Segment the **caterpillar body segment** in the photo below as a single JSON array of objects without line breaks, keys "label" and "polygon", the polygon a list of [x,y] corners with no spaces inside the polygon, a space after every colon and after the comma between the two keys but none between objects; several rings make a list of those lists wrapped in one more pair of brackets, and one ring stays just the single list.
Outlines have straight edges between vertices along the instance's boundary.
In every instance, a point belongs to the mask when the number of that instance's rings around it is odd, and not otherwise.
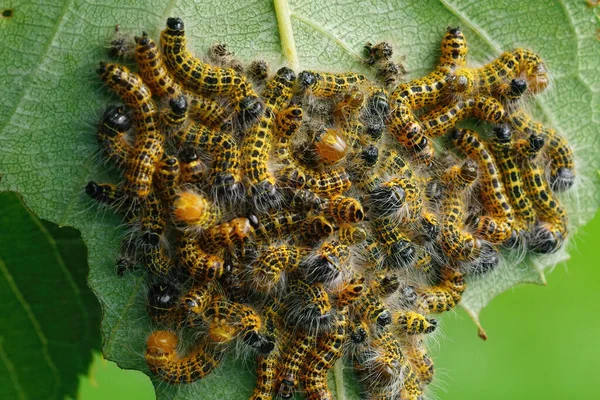
[{"label": "caterpillar body segment", "polygon": [[518,48],[513,51],[516,60],[519,64],[519,73],[526,79],[528,88],[532,93],[536,94],[544,91],[549,84],[549,79],[545,65],[539,55],[530,50],[522,48]]},{"label": "caterpillar body segment", "polygon": [[229,96],[234,104],[238,117],[244,122],[250,122],[259,117],[263,111],[264,107],[258,96],[254,91],[250,82],[242,75],[230,68],[223,68],[204,63],[192,55],[188,50],[183,21],[179,18],[168,18],[166,29],[161,32],[161,45],[165,59],[165,63],[168,68],[183,86],[192,91],[201,94],[217,94]]},{"label": "caterpillar body segment", "polygon": [[190,383],[203,378],[213,371],[219,364],[223,356],[224,351],[212,347],[205,343],[201,343],[194,348],[187,356],[183,357],[179,356],[176,350],[179,340],[173,332],[167,331],[154,331],[147,340],[145,358],[151,372],[160,379],[171,384]]},{"label": "caterpillar body segment", "polygon": [[261,96],[265,102],[265,106],[271,108],[274,114],[276,114],[281,110],[289,107],[293,92],[293,88],[296,78],[294,71],[287,67],[281,67],[276,73],[273,78],[266,82],[266,86]]},{"label": "caterpillar body segment", "polygon": [[575,165],[573,153],[565,138],[552,129],[546,129],[546,138],[545,153],[550,161],[550,185],[552,189],[557,192],[562,192],[567,190],[573,186],[576,177],[575,172]]},{"label": "caterpillar body segment", "polygon": [[155,182],[157,191],[164,203],[171,205],[176,196],[179,188],[180,180],[180,165],[177,157],[164,155],[162,160],[158,164],[155,178],[156,178]]},{"label": "caterpillar body segment", "polygon": [[177,145],[181,148],[186,148],[191,147],[206,152],[212,156],[212,167],[210,171],[209,181],[214,194],[224,194],[232,196],[238,191],[241,185],[240,158],[240,152],[236,141],[232,134],[221,131],[215,131],[199,123],[191,123],[183,129],[175,133],[173,137]]},{"label": "caterpillar body segment", "polygon": [[189,147],[181,150],[179,153],[178,157],[180,169],[180,180],[181,184],[189,184],[196,185],[204,182],[207,174],[207,166],[199,157],[196,151]]},{"label": "caterpillar body segment", "polygon": [[152,94],[139,75],[131,72],[125,67],[114,64],[101,63],[98,72],[102,80],[121,97],[127,106],[132,110],[134,118],[134,124],[138,132],[135,141],[133,149],[126,165],[125,177],[126,181],[124,189],[129,196],[140,199],[146,198],[150,192],[156,164],[162,156],[164,151],[163,146],[165,138],[157,129],[157,108],[151,98]]},{"label": "caterpillar body segment", "polygon": [[439,103],[444,95],[444,90],[447,85],[448,77],[450,73],[450,69],[445,66],[439,66],[427,75],[409,82],[398,85],[391,95],[391,102],[397,105],[404,104],[411,110],[418,109],[427,106]]},{"label": "caterpillar body segment", "polygon": [[268,293],[274,289],[280,284],[284,274],[293,274],[299,267],[301,261],[308,252],[308,250],[297,246],[284,245],[278,246],[270,246],[263,250],[253,264],[249,273],[251,285],[257,292]]},{"label": "caterpillar body segment", "polygon": [[306,358],[301,373],[301,381],[305,389],[307,398],[312,399],[333,399],[327,384],[327,373],[333,366],[338,359],[343,355],[344,345],[347,339],[348,318],[345,312],[340,312],[337,317],[331,328],[319,335],[315,346],[311,349],[309,354]]},{"label": "caterpillar body segment", "polygon": [[334,168],[321,171],[317,171],[306,169],[302,169],[306,178],[304,188],[309,190],[322,197],[333,197],[331,196],[342,194],[348,190],[352,184],[352,183],[346,170],[340,167],[341,168]]},{"label": "caterpillar body segment", "polygon": [[257,225],[250,218],[240,217],[213,226],[203,231],[201,237],[201,246],[208,254],[217,254],[224,249],[232,250],[237,248],[243,250],[247,245],[253,239]]},{"label": "caterpillar body segment", "polygon": [[340,195],[334,195],[328,202],[326,206],[330,215],[339,223],[354,223],[361,222],[364,218],[364,211],[361,203],[357,199]]},{"label": "caterpillar body segment", "polygon": [[187,275],[191,277],[194,281],[201,282],[208,282],[220,278],[226,272],[230,270],[230,266],[226,264],[222,257],[217,254],[221,253],[206,253],[202,248],[200,244],[200,239],[194,236],[188,230],[188,233],[183,233],[180,237],[176,244],[176,254],[180,268]]},{"label": "caterpillar body segment", "polygon": [[289,290],[290,301],[288,303],[290,306],[287,311],[286,316],[286,323],[299,329],[307,330],[307,334],[327,328],[332,320],[332,308],[328,294],[323,283],[319,282],[313,283],[309,283],[303,280],[295,279],[290,283]]},{"label": "caterpillar body segment", "polygon": [[447,256],[460,261],[474,261],[479,255],[480,241],[476,238],[465,228],[464,221],[466,206],[462,192],[455,190],[448,192],[442,203],[442,226],[440,236],[441,247],[443,251]]},{"label": "caterpillar body segment", "polygon": [[199,95],[191,95],[189,101],[188,112],[189,116],[211,129],[227,131],[231,129],[225,125],[230,120],[231,112],[228,107],[215,100],[208,97],[204,97]]},{"label": "caterpillar body segment", "polygon": [[180,301],[181,307],[187,310],[188,313],[202,319],[204,318],[204,313],[212,303],[214,296],[214,287],[208,284],[203,283],[199,284],[196,284],[190,288],[190,290],[181,297]]},{"label": "caterpillar body segment", "polygon": [[277,367],[276,380],[276,391],[278,398],[288,399],[293,397],[298,385],[300,378],[300,371],[304,364],[304,362],[311,349],[316,345],[316,335],[304,330],[300,330],[291,340],[289,344],[290,351],[283,353],[280,361]]},{"label": "caterpillar body segment", "polygon": [[368,288],[365,292],[364,295],[357,299],[351,307],[351,314],[363,321],[365,321],[369,324],[375,324],[382,328],[392,323],[392,314],[372,288]]},{"label": "caterpillar body segment", "polygon": [[146,309],[153,322],[158,326],[165,327],[172,329],[178,329],[187,326],[195,326],[195,321],[188,314],[186,310],[181,306],[179,301],[180,297],[180,292],[174,285],[168,284],[156,284],[149,287],[146,303]]},{"label": "caterpillar body segment", "polygon": [[480,240],[474,237],[470,232],[466,230],[464,222],[466,210],[465,191],[477,178],[478,173],[476,162],[468,158],[461,166],[456,165],[447,169],[442,177],[442,180],[446,186],[446,193],[441,205],[441,212],[442,218],[441,227],[440,241],[442,249],[448,257],[461,261],[473,261],[478,257],[481,245]]},{"label": "caterpillar body segment", "polygon": [[302,261],[301,267],[306,278],[307,282],[323,282],[327,283],[336,281],[341,276],[343,272],[348,270],[349,266],[347,265],[350,259],[350,252],[348,247],[335,240],[325,242],[312,254],[311,254]]},{"label": "caterpillar body segment", "polygon": [[476,234],[491,243],[503,243],[514,238],[517,232],[513,230],[514,214],[509,202],[502,184],[500,175],[493,156],[475,132],[464,129],[451,132],[451,138],[454,144],[470,158],[477,162],[480,173],[480,194],[487,214],[479,218]]},{"label": "caterpillar body segment", "polygon": [[391,112],[389,119],[389,131],[394,138],[404,147],[410,151],[413,155],[415,160],[420,161],[427,165],[432,162],[434,154],[434,148],[428,139],[424,134],[422,124],[416,118],[412,112],[406,100],[401,100],[396,103],[395,107]]},{"label": "caterpillar body segment", "polygon": [[495,123],[500,122],[504,117],[505,113],[502,104],[497,100],[492,97],[484,96],[480,95],[466,100],[435,107],[421,118],[424,133],[429,137],[436,137],[444,134],[461,120],[470,116],[475,116],[484,121]]},{"label": "caterpillar body segment", "polygon": [[415,289],[418,296],[416,306],[425,313],[439,313],[451,310],[461,301],[463,291],[467,288],[462,273],[448,266],[443,266],[440,275],[440,280],[437,285],[429,287]]},{"label": "caterpillar body segment", "polygon": [[255,388],[249,400],[271,400],[273,397],[275,389],[276,377],[276,368],[279,356],[279,350],[275,350],[266,355],[262,354],[258,354],[256,360],[256,375],[257,375]]},{"label": "caterpillar body segment", "polygon": [[179,96],[171,98],[169,101],[169,107],[161,112],[160,117],[160,126],[165,134],[169,137],[176,131],[182,128],[187,121],[188,117],[188,103],[184,95],[180,94]]},{"label": "caterpillar body segment", "polygon": [[282,313],[285,306],[280,302],[273,298],[269,298],[268,302],[263,311],[264,318],[265,334],[268,340],[275,344],[274,349],[267,354],[258,354],[256,360],[256,372],[257,378],[255,388],[249,400],[272,400],[276,386],[277,368],[282,355],[282,351],[289,342],[289,337],[288,333],[283,326]]},{"label": "caterpillar body segment", "polygon": [[120,97],[131,110],[134,118],[135,125],[139,127],[145,123],[145,118],[156,115],[157,109],[156,105],[152,100],[152,93],[150,89],[138,74],[130,71],[127,67],[116,64],[101,62],[97,72],[104,83]]},{"label": "caterpillar body segment", "polygon": [[265,111],[258,121],[251,126],[245,134],[241,148],[242,152],[241,169],[249,190],[249,194],[256,208],[264,209],[269,207],[276,194],[276,180],[273,174],[269,171],[268,166],[269,157],[273,140],[273,133],[276,113],[282,108],[288,107],[291,98],[293,84],[296,77],[291,69],[285,67],[280,69],[272,79],[267,82],[263,95],[265,102]]},{"label": "caterpillar body segment", "polygon": [[528,139],[516,144],[520,157],[520,166],[525,188],[531,200],[539,221],[533,228],[529,248],[536,253],[551,253],[557,250],[566,238],[568,232],[566,212],[558,200],[553,194],[547,181],[543,169],[536,160],[538,154],[544,143],[544,138],[533,135]]},{"label": "caterpillar body segment", "polygon": [[575,165],[573,152],[565,139],[553,129],[547,128],[540,123],[533,120],[526,112],[521,109],[517,109],[506,116],[506,122],[510,124],[513,129],[527,137],[532,135],[543,138],[545,142],[544,151],[550,162],[550,183],[553,190],[558,192],[567,190],[572,186],[575,180]]},{"label": "caterpillar body segment", "polygon": [[314,96],[319,97],[328,97],[348,91],[352,86],[357,84],[366,80],[364,75],[348,72],[350,73],[340,73],[336,74],[332,73],[323,73],[311,71],[304,71],[299,74],[297,79],[298,91],[303,92],[308,92]]},{"label": "caterpillar body segment", "polygon": [[398,311],[393,314],[393,326],[398,333],[402,335],[406,335],[427,334],[435,331],[438,322],[434,319],[429,319],[418,313],[413,311]]},{"label": "caterpillar body segment", "polygon": [[302,125],[303,112],[302,108],[298,106],[291,106],[277,113],[275,124],[275,130],[274,157],[278,164],[282,166],[278,173],[278,180],[280,185],[284,186],[288,185],[297,188],[301,188],[305,185],[306,178],[301,168],[299,168],[290,147],[291,143],[291,139],[298,131]]},{"label": "caterpillar body segment", "polygon": [[487,64],[479,68],[470,69],[468,68],[460,68],[455,71],[450,80],[450,90],[454,93],[470,96],[478,92],[492,94],[502,92],[505,88],[505,84],[510,84],[513,80],[522,78],[526,81],[527,89],[534,94],[541,92],[548,86],[549,80],[545,66],[541,59],[537,54],[525,49],[518,48],[510,52],[504,52],[498,58]]},{"label": "caterpillar body segment", "polygon": [[124,167],[131,155],[132,147],[126,137],[127,133],[131,128],[133,124],[132,115],[124,105],[109,106],[103,113],[98,127],[97,136],[98,142],[101,146],[106,156],[110,161],[115,163],[119,167]]},{"label": "caterpillar body segment", "polygon": [[415,249],[413,244],[409,237],[405,234],[397,221],[389,218],[379,218],[372,222],[372,227],[377,241],[383,250],[385,257],[385,264],[391,268],[405,268],[411,265],[414,261]]},{"label": "caterpillar body segment", "polygon": [[274,347],[273,343],[263,336],[262,331],[262,320],[255,310],[251,307],[247,305],[227,300],[221,297],[216,297],[204,313],[204,316],[208,324],[208,337],[213,341],[217,343],[225,343],[233,340],[238,337],[242,339],[246,344],[255,348],[264,354],[268,354]]},{"label": "caterpillar body segment", "polygon": [[495,137],[492,142],[492,147],[494,151],[496,163],[499,168],[506,191],[508,197],[515,214],[515,229],[520,231],[529,232],[536,220],[536,213],[525,189],[519,166],[512,136],[510,129],[505,125],[500,125],[494,128]]},{"label": "caterpillar body segment", "polygon": [[144,82],[150,87],[152,94],[159,97],[176,98],[182,94],[182,90],[179,84],[173,78],[165,65],[159,49],[155,42],[144,32],[141,36],[134,38],[136,43],[135,54],[135,58],[140,71],[140,74]]},{"label": "caterpillar body segment", "polygon": [[454,69],[465,67],[466,63],[466,58],[468,51],[468,47],[463,33],[459,27],[453,28],[448,26],[446,33],[441,42],[441,54],[439,62],[440,66],[447,67]]},{"label": "caterpillar body segment", "polygon": [[[89,181],[85,189],[87,195],[95,201],[101,204],[103,204],[115,209],[123,208],[127,209],[129,205],[124,191],[115,184],[107,183],[98,183],[94,181]],[[130,219],[135,219],[135,215],[130,215]]]}]

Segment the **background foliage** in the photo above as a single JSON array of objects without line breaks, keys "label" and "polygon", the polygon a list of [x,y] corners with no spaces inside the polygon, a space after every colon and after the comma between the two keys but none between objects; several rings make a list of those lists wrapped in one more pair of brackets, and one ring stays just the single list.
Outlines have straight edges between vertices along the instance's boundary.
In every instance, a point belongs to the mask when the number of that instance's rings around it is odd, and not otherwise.
[{"label": "background foliage", "polygon": [[[0,30],[5,38],[0,45],[0,172],[3,176],[0,189],[19,191],[33,212],[48,220],[79,229],[88,248],[90,268],[89,282],[103,306],[104,354],[124,367],[145,369],[142,357],[144,339],[151,329],[143,307],[144,284],[142,278],[131,275],[121,280],[114,273],[113,265],[122,231],[118,218],[110,213],[99,212],[84,197],[82,188],[88,180],[117,180],[117,173],[106,170],[97,157],[94,129],[99,110],[110,101],[116,101],[100,84],[93,71],[99,60],[107,58],[105,46],[117,22],[123,31],[137,33],[146,30],[156,38],[167,16],[178,15],[186,21],[195,49],[200,51],[217,41],[226,42],[243,59],[266,58],[276,65],[284,63],[273,4],[264,0],[238,2],[233,0],[185,1],[111,1],[100,4],[79,0],[49,1],[13,1],[7,6],[13,14],[0,18]],[[447,25],[462,26],[470,44],[472,62],[483,62],[505,50],[521,45],[536,50],[545,59],[554,79],[553,89],[536,100],[534,114],[568,136],[579,157],[579,184],[566,198],[573,228],[581,226],[593,216],[600,201],[597,171],[600,163],[598,156],[599,86],[600,43],[597,38],[598,12],[581,0],[542,2],[534,0],[520,1],[472,2],[465,0],[396,1],[380,2],[340,0],[319,2],[297,0],[290,3],[291,14],[284,19],[294,31],[300,67],[334,70],[365,70],[356,59],[366,41],[391,40],[413,76],[422,75],[432,68],[438,53],[439,41]],[[464,301],[473,318],[493,295],[519,281],[543,282],[542,270],[557,260],[544,257],[536,263],[503,266],[483,283],[472,282]],[[210,391],[212,396],[232,398],[234,393],[245,399],[252,384],[251,366],[229,365],[203,382],[177,394],[182,398],[199,396]]]}]

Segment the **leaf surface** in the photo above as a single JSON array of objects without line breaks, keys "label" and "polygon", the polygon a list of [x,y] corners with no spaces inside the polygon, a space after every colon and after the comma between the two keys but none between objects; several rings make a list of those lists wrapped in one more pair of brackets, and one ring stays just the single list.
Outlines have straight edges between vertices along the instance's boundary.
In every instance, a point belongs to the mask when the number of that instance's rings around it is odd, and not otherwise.
[{"label": "leaf surface", "polygon": [[[0,189],[21,192],[28,206],[42,218],[79,229],[89,249],[90,283],[103,305],[104,355],[123,367],[146,370],[143,359],[144,341],[151,328],[144,309],[145,283],[132,275],[122,280],[114,272],[114,261],[123,231],[118,217],[108,212],[100,212],[86,200],[82,189],[88,180],[117,180],[116,172],[107,170],[96,155],[95,126],[101,109],[110,101],[117,102],[100,83],[94,72],[99,60],[107,59],[106,46],[117,22],[123,31],[138,35],[143,29],[156,39],[168,16],[180,16],[186,23],[195,51],[201,53],[214,42],[226,42],[242,60],[268,59],[274,70],[281,64],[296,65],[300,68],[339,71],[351,70],[369,73],[358,59],[365,42],[391,41],[413,78],[431,71],[439,54],[439,42],[447,26],[461,26],[469,42],[471,63],[482,63],[519,45],[540,53],[554,79],[552,89],[537,98],[534,116],[562,132],[574,147],[578,160],[578,183],[563,199],[570,213],[572,233],[592,218],[600,203],[599,178],[595,172],[600,168],[598,124],[600,117],[599,88],[600,43],[597,38],[598,12],[580,0],[541,2],[536,0],[479,2],[465,0],[395,1],[382,2],[338,0],[323,2],[295,0],[278,9],[269,1],[206,0],[199,2],[176,0],[87,2],[79,0],[49,1],[13,2],[13,17],[0,19],[0,30],[4,38],[0,45],[0,172],[4,175]],[[524,262],[507,261],[488,279],[471,281],[462,304],[477,322],[480,310],[497,294],[521,282],[544,283],[543,271],[566,257],[566,253]],[[158,392],[184,398],[247,398],[253,385],[252,362],[228,363],[205,380],[184,389],[159,386]],[[277,24],[286,28],[283,44]]]},{"label": "leaf surface", "polygon": [[101,318],[100,307],[95,296],[87,285],[87,252],[78,232],[72,228],[59,228],[55,224],[41,221],[26,208],[17,193],[0,193],[0,312],[2,319],[0,326],[0,397],[7,399],[63,399],[67,395],[76,398],[78,375],[86,374],[92,358],[92,350],[100,348],[100,335],[97,328]]}]

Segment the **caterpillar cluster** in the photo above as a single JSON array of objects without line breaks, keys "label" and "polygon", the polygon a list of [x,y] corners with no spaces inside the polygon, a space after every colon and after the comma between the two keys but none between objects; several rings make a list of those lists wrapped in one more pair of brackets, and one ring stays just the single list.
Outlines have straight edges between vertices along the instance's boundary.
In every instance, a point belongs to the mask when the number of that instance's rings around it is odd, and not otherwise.
[{"label": "caterpillar cluster", "polygon": [[[269,78],[268,65],[258,60],[245,69],[223,45],[212,47],[208,64],[188,52],[183,20],[170,17],[157,45],[147,34],[135,38],[136,73],[121,65],[100,63],[99,76],[125,103],[107,107],[99,123],[98,140],[107,158],[124,171],[122,184],[89,182],[85,190],[94,200],[121,211],[134,236],[125,239],[126,257],[119,264],[121,273],[135,265],[143,265],[148,283],[147,311],[156,328],[147,339],[145,358],[150,371],[160,380],[174,384],[192,383],[214,371],[232,346],[245,346],[256,359],[257,385],[250,399],[292,398],[299,391],[308,399],[331,399],[326,374],[342,357],[352,363],[368,399],[421,399],[433,377],[434,369],[425,341],[438,325],[431,315],[449,311],[459,303],[469,275],[482,275],[495,268],[502,253],[523,244],[534,253],[554,253],[567,237],[567,217],[555,193],[568,189],[575,179],[573,155],[563,137],[531,119],[523,110],[521,96],[541,92],[549,81],[542,60],[530,50],[516,49],[481,67],[466,67],[467,43],[459,28],[449,28],[442,40],[440,64],[425,77],[398,84],[390,71],[392,47],[385,43],[366,46],[367,61],[392,92],[358,73],[299,72],[283,67]],[[491,135],[453,127],[460,120],[471,116],[495,124]],[[433,139],[442,136],[439,142],[457,154],[435,152]]]}]

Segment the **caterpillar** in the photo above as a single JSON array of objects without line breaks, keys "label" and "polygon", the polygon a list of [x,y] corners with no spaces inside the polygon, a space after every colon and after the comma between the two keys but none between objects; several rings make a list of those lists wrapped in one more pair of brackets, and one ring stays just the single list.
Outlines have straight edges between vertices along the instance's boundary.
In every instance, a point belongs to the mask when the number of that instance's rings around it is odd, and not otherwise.
[{"label": "caterpillar", "polygon": [[494,132],[495,136],[492,142],[496,162],[500,170],[503,182],[510,202],[515,214],[515,228],[520,232],[529,232],[536,220],[536,214],[531,201],[526,192],[517,159],[517,155],[514,146],[515,142],[512,138],[512,133],[507,125],[499,125],[494,128]]},{"label": "caterpillar", "polygon": [[332,319],[332,309],[328,294],[322,282],[311,283],[298,279],[294,279],[289,286],[289,293],[290,299],[288,303],[289,307],[286,317],[286,321],[289,325],[302,328],[311,332],[326,328],[330,323]]},{"label": "caterpillar", "polygon": [[453,166],[446,171],[442,178],[447,187],[446,193],[441,205],[442,225],[440,241],[443,252],[449,257],[461,261],[471,261],[475,259],[479,256],[480,241],[464,228],[464,215],[466,211],[466,205],[464,197],[464,191],[474,182],[477,177],[477,166],[474,160],[467,159],[461,166]]},{"label": "caterpillar", "polygon": [[361,222],[364,218],[364,211],[361,203],[357,199],[340,195],[334,195],[328,202],[326,206],[330,215],[338,222],[343,223],[354,223]]},{"label": "caterpillar", "polygon": [[227,126],[230,116],[230,111],[228,108],[217,101],[209,98],[198,95],[191,95],[189,103],[188,112],[189,116],[194,119],[213,130],[218,130],[229,131],[232,127]]},{"label": "caterpillar", "polygon": [[536,253],[551,253],[557,250],[567,236],[567,216],[565,210],[553,195],[546,179],[543,169],[535,160],[544,143],[544,137],[533,135],[517,144],[517,150],[520,156],[520,169],[523,177],[525,188],[531,200],[540,222],[534,226],[529,248]]},{"label": "caterpillar", "polygon": [[499,172],[493,157],[486,145],[482,142],[474,131],[463,129],[450,132],[451,139],[454,144],[472,159],[477,162],[481,173],[480,180],[480,192],[484,207],[489,215],[481,216],[478,221],[476,234],[491,243],[503,243],[508,240],[513,240],[517,232],[513,230],[514,218],[514,213],[506,196]]},{"label": "caterpillar", "polygon": [[150,192],[156,164],[162,156],[164,139],[163,135],[157,130],[156,121],[157,106],[152,102],[150,89],[143,82],[139,75],[132,73],[125,67],[114,64],[100,63],[99,74],[102,80],[123,99],[126,105],[132,109],[137,133],[133,149],[127,163],[125,174],[126,182],[124,188],[125,192],[130,196],[142,199],[146,198]]},{"label": "caterpillar", "polygon": [[292,398],[298,385],[300,376],[300,370],[304,363],[306,357],[310,350],[316,344],[316,336],[305,330],[301,330],[294,335],[289,344],[290,351],[283,353],[280,361],[277,366],[276,380],[277,384],[277,390],[278,397],[285,399]]},{"label": "caterpillar", "polygon": [[308,92],[314,96],[319,97],[328,97],[348,91],[352,86],[366,80],[364,75],[350,72],[337,74],[311,71],[303,71],[299,73],[297,81],[298,87],[298,91],[303,92]]},{"label": "caterpillar", "polygon": [[201,282],[211,281],[219,278],[231,270],[231,265],[225,262],[221,256],[219,256],[220,252],[216,253],[206,253],[200,244],[200,240],[189,231],[181,234],[176,243],[176,256],[180,267],[184,273],[191,277],[194,281]]},{"label": "caterpillar", "polygon": [[253,308],[247,305],[227,300],[223,297],[217,296],[204,313],[204,317],[207,321],[208,325],[208,337],[213,341],[217,343],[225,343],[239,337],[247,344],[255,348],[264,354],[268,354],[275,345],[261,334],[262,322],[261,318]]},{"label": "caterpillar", "polygon": [[425,313],[439,313],[451,310],[460,302],[463,293],[466,287],[463,274],[447,265],[442,267],[440,274],[440,279],[438,284],[434,286],[422,288],[416,288],[415,290],[418,296],[417,303],[417,308]]},{"label": "caterpillar", "polygon": [[413,159],[428,165],[432,162],[434,154],[434,149],[430,142],[423,132],[423,127],[413,114],[405,100],[401,100],[396,103],[396,107],[392,111],[390,117],[389,125],[388,129],[391,134],[401,145],[409,150],[413,155]]},{"label": "caterpillar", "polygon": [[199,123],[191,123],[183,129],[175,133],[173,137],[175,141],[180,148],[186,148],[190,147],[201,150],[211,155],[213,157],[209,180],[214,196],[218,199],[222,194],[229,198],[234,197],[241,186],[240,159],[240,154],[238,145],[233,135],[225,132],[213,130]]},{"label": "caterpillar", "polygon": [[244,137],[241,148],[242,152],[241,169],[249,190],[248,194],[252,200],[255,207],[261,210],[268,209],[276,194],[275,178],[267,167],[273,136],[273,128],[275,115],[279,109],[287,107],[292,95],[292,87],[296,77],[294,71],[284,66],[276,74],[266,85],[263,95],[265,102],[265,111],[258,121],[249,128]]},{"label": "caterpillar", "polygon": [[135,51],[135,58],[140,71],[140,74],[143,80],[149,87],[154,95],[161,97],[174,98],[180,96],[182,92],[180,85],[176,82],[170,74],[165,65],[159,49],[155,42],[145,32],[141,35],[134,38],[136,44]]},{"label": "caterpillar", "polygon": [[186,383],[190,383],[205,377],[213,371],[219,364],[223,356],[223,350],[215,349],[204,343],[201,343],[191,350],[188,355],[184,357],[180,357],[176,351],[179,341],[177,337],[173,332],[167,331],[154,331],[149,337],[146,344],[145,358],[149,368],[152,373],[162,380],[173,384]]},{"label": "caterpillar", "polygon": [[188,104],[184,95],[180,94],[179,96],[171,98],[169,101],[169,107],[161,112],[160,117],[160,124],[163,131],[167,136],[172,136],[172,134],[182,128],[187,121],[188,117]]},{"label": "caterpillar", "polygon": [[533,121],[522,109],[517,109],[506,116],[506,122],[509,123],[514,130],[526,136],[535,135],[545,139],[545,144],[544,150],[550,161],[550,180],[551,188],[555,191],[564,191],[570,188],[573,184],[575,180],[575,166],[573,153],[565,139],[554,130],[544,127],[541,123]]},{"label": "caterpillar", "polygon": [[378,218],[372,222],[372,229],[377,241],[382,247],[385,254],[385,265],[391,268],[405,268],[412,264],[414,260],[415,250],[413,243],[400,227],[398,222],[389,218]]},{"label": "caterpillar", "polygon": [[392,323],[392,316],[390,312],[376,293],[370,288],[365,291],[365,294],[356,301],[351,308],[351,313],[360,319],[366,321],[370,324],[373,323],[380,327],[384,327]]},{"label": "caterpillar", "polygon": [[205,181],[205,179],[207,172],[207,167],[199,157],[195,150],[189,147],[188,147],[181,150],[178,155],[179,165],[180,172],[179,172],[181,184],[199,184]]},{"label": "caterpillar", "polygon": [[249,273],[249,280],[252,287],[259,292],[268,293],[279,285],[284,273],[289,274],[293,274],[299,267],[301,261],[307,253],[307,250],[298,246],[284,245],[278,246],[270,246],[264,249],[253,263]]},{"label": "caterpillar", "polygon": [[503,53],[495,60],[479,68],[470,69],[468,68],[461,68],[457,69],[449,81],[450,90],[454,93],[462,94],[466,96],[471,96],[478,92],[496,93],[503,88],[503,85],[523,76],[526,81],[528,89],[534,94],[540,93],[548,86],[549,80],[545,65],[539,56],[528,49],[518,48],[512,51]]},{"label": "caterpillar", "polygon": [[417,312],[411,311],[398,311],[393,314],[392,318],[395,331],[402,335],[428,334],[436,330],[437,325],[437,321],[431,318],[427,318]]},{"label": "caterpillar", "polygon": [[223,68],[204,63],[192,56],[188,50],[183,21],[179,18],[168,18],[166,29],[162,31],[160,40],[167,67],[181,83],[187,89],[200,94],[221,94],[230,96],[235,107],[238,115],[243,122],[251,122],[260,116],[264,109],[262,102],[245,77],[230,68]]},{"label": "caterpillar", "polygon": [[437,106],[421,117],[421,122],[425,134],[429,137],[434,137],[441,136],[456,125],[462,119],[473,115],[481,120],[493,123],[499,123],[504,117],[505,113],[504,108],[499,101],[491,97],[479,95],[475,97],[449,104]]},{"label": "caterpillar", "polygon": [[343,347],[346,341],[348,320],[345,313],[339,313],[337,318],[332,327],[318,337],[316,345],[311,350],[309,355],[305,360],[301,376],[302,383],[306,392],[306,398],[312,400],[324,399],[322,400],[332,399],[332,396],[327,386],[327,372],[332,368],[335,363],[343,354]]}]

